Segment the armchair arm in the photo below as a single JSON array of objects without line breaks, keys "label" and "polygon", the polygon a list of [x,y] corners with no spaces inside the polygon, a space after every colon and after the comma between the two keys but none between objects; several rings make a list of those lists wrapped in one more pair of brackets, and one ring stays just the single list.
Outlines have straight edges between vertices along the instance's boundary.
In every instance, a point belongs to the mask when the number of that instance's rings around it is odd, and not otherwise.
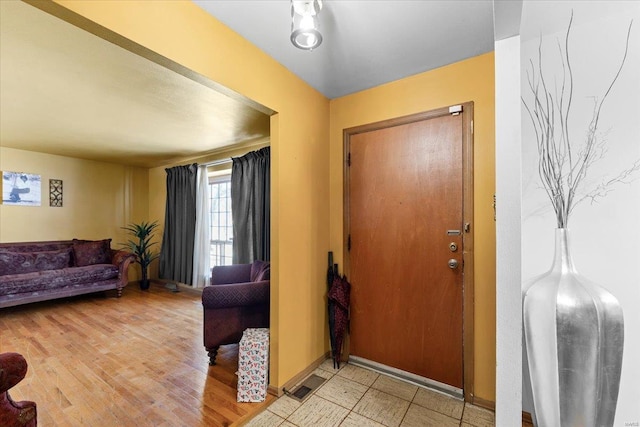
[{"label": "armchair arm", "polygon": [[26,376],[27,370],[27,363],[24,357],[17,353],[2,353],[0,356],[0,393],[4,393],[17,384]]},{"label": "armchair arm", "polygon": [[128,269],[131,263],[136,261],[136,258],[134,254],[123,250],[115,250],[111,249],[112,260],[112,264],[118,267],[118,288],[120,289],[127,285],[128,281]]},{"label": "armchair arm", "polygon": [[10,427],[16,426],[27,427],[35,427],[37,424],[37,411],[36,404],[31,401],[24,401],[16,402],[11,399],[8,390],[17,384],[25,377],[27,370],[27,363],[24,357],[17,353],[4,353],[0,355],[0,425]]},{"label": "armchair arm", "polygon": [[227,284],[210,286],[204,288],[202,294],[202,303],[205,309],[225,308],[265,304],[269,305],[270,297],[270,280],[265,281]]}]

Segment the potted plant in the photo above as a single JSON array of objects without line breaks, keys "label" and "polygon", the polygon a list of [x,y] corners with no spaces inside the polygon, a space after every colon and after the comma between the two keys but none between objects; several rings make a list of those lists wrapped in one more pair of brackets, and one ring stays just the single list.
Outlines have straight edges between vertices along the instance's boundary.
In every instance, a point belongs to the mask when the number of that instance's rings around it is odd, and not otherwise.
[{"label": "potted plant", "polygon": [[147,270],[152,261],[159,257],[159,254],[155,254],[151,251],[151,247],[157,243],[152,241],[154,232],[158,225],[157,221],[150,223],[144,221],[138,224],[133,223],[123,227],[133,238],[128,240],[124,246],[132,252],[136,257],[136,262],[141,265],[142,277],[140,284],[140,289],[145,290],[149,289],[150,283]]}]

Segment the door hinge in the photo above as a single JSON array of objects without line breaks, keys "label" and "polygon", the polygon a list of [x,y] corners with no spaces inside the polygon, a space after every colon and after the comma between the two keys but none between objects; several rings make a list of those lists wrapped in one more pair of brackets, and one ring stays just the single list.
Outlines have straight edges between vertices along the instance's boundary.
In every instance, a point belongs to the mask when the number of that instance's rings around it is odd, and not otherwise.
[{"label": "door hinge", "polygon": [[350,168],[351,164],[351,153],[349,152],[347,156],[347,166],[349,166]]},{"label": "door hinge", "polygon": [[349,233],[347,241],[347,250],[350,251],[351,247],[351,237]]},{"label": "door hinge", "polygon": [[493,196],[493,201],[492,205],[494,214],[493,217],[495,223],[496,220],[496,210],[497,206],[496,195],[495,192]]},{"label": "door hinge", "polygon": [[462,105],[457,105],[453,106],[450,106],[449,109],[449,113],[452,115],[456,116],[460,114],[463,110],[463,109]]},{"label": "door hinge", "polygon": [[471,120],[471,134],[474,134],[474,122],[475,121]]}]

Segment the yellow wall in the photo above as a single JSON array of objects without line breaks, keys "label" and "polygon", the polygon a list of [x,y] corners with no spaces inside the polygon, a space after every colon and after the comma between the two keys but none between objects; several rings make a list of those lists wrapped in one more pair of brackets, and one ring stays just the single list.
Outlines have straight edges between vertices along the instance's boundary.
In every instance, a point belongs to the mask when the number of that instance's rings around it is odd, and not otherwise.
[{"label": "yellow wall", "polygon": [[[272,208],[272,258],[271,385],[279,387],[326,352],[324,304],[326,251],[329,247],[329,101],[267,55],[192,3],[184,1],[87,1],[57,0],[58,4],[174,61],[277,112],[271,119]],[[154,213],[160,201],[159,188],[150,186],[150,200]],[[157,180],[154,171],[150,184],[156,186]]]},{"label": "yellow wall", "polygon": [[[41,175],[41,184],[42,198],[40,207],[0,205],[0,242],[26,241],[67,240],[74,238],[87,239],[112,238],[112,248],[118,248],[126,239],[126,232],[120,228],[130,222],[137,221],[146,218],[148,207],[148,175],[146,169],[26,151],[4,147],[0,147],[0,170],[27,172]],[[49,207],[48,190],[49,179],[61,179],[63,183],[63,207]]]},{"label": "yellow wall", "polygon": [[343,129],[470,101],[474,101],[474,188],[475,204],[474,208],[475,236],[475,367],[474,396],[493,401],[495,394],[495,230],[492,205],[495,184],[494,175],[495,166],[494,161],[494,53],[490,53],[331,101],[330,131],[331,157],[331,210],[331,247],[338,263],[343,263],[342,243],[343,238]]}]

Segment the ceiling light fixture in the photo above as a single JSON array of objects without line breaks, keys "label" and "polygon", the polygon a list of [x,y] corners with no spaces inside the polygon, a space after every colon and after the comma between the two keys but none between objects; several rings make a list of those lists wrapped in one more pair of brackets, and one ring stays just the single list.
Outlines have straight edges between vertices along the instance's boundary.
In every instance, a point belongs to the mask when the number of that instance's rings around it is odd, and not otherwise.
[{"label": "ceiling light fixture", "polygon": [[290,39],[295,47],[305,50],[312,50],[318,47],[322,42],[322,36],[318,29],[318,15],[322,7],[322,0],[291,0],[291,14],[292,18],[291,33]]}]

